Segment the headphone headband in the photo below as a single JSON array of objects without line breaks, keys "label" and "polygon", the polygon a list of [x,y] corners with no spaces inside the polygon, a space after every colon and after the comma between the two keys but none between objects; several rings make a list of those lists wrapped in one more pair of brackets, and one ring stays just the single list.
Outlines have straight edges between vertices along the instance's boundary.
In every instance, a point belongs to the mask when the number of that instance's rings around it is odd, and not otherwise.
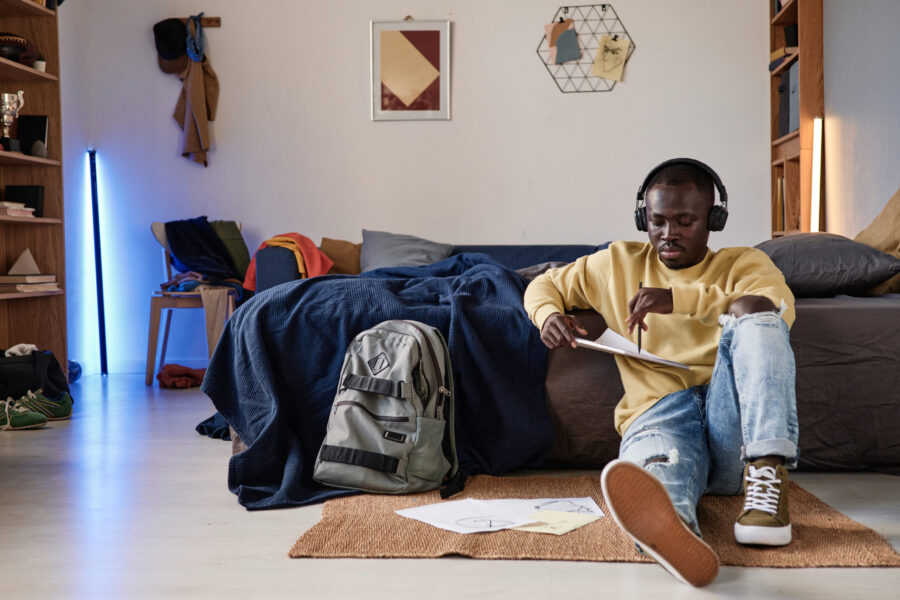
[{"label": "headphone headband", "polygon": [[657,174],[665,168],[675,165],[687,165],[696,167],[707,173],[711,178],[718,193],[720,205],[715,205],[711,208],[708,223],[710,231],[721,231],[724,227],[727,216],[727,191],[718,174],[710,167],[701,161],[690,158],[675,158],[663,162],[652,169],[645,178],[638,189],[636,199],[635,221],[639,231],[647,231],[645,205],[645,198],[646,188]]}]

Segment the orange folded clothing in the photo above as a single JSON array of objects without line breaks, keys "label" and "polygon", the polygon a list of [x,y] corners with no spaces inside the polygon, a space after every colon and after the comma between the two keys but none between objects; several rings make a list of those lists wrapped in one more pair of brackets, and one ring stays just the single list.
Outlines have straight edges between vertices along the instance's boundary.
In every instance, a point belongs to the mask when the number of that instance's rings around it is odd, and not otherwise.
[{"label": "orange folded clothing", "polygon": [[206,370],[205,368],[195,369],[176,364],[165,364],[157,377],[160,387],[167,388],[186,388],[197,387],[201,384]]},{"label": "orange folded clothing", "polygon": [[[309,238],[298,233],[283,233],[270,239],[277,241],[277,246],[286,247],[283,242],[292,240],[296,252],[301,253],[307,277],[313,277],[326,274],[333,265],[332,260],[317,247]],[[256,258],[255,253],[246,272],[243,288],[256,291]],[[268,240],[263,242],[256,252],[269,245]]]}]

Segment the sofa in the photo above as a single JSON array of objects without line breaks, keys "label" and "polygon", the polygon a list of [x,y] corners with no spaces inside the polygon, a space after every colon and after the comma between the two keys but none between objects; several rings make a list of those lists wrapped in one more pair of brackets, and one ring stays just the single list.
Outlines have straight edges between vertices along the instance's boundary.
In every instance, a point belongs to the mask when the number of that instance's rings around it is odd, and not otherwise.
[{"label": "sofa", "polygon": [[[547,269],[600,249],[605,245],[512,245],[456,246],[397,235],[390,253],[376,253],[365,244],[375,238],[365,230],[362,245],[332,240],[319,246],[343,272],[294,282],[293,259],[280,261],[285,271],[280,275],[260,252],[255,258],[260,276],[268,270],[269,286],[236,312],[214,354],[203,388],[234,430],[234,451],[229,472],[229,486],[242,504],[252,509],[302,504],[327,498],[335,492],[318,491],[305,473],[322,437],[335,385],[327,368],[304,377],[311,342],[317,349],[317,360],[332,360],[332,372],[361,321],[332,328],[328,319],[341,313],[345,296],[357,294],[384,278],[404,277],[404,285],[418,286],[447,265],[465,264],[514,284],[518,291],[502,301],[522,330],[521,296],[528,279]],[[797,364],[797,405],[801,431],[799,468],[811,470],[872,470],[900,474],[900,448],[895,431],[900,412],[900,293],[871,297],[854,296],[900,273],[900,259],[840,236],[825,234],[797,234],[758,245],[781,269],[797,298],[791,341]],[[541,380],[524,391],[543,385],[540,412],[517,395],[524,389],[500,391],[500,403],[485,410],[482,421],[500,419],[496,434],[489,427],[468,432],[478,436],[510,437],[513,444],[532,445],[530,425],[543,441],[510,462],[487,456],[474,471],[496,474],[515,467],[598,468],[617,456],[619,437],[613,426],[613,409],[624,392],[613,355],[576,349],[557,349],[541,355]],[[518,361],[495,331],[474,333],[480,351]],[[451,333],[450,346],[457,378],[473,375],[466,344],[455,354]],[[593,337],[606,329],[602,317],[586,311],[578,316]],[[302,293],[331,286],[341,289],[326,300]],[[409,313],[395,317],[391,311],[373,310],[372,319],[410,318]],[[298,324],[304,310],[317,314],[315,322]],[[467,424],[457,418],[458,439],[466,436]],[[470,387],[468,411],[471,416],[478,408]],[[534,361],[534,336],[528,348],[517,346]],[[484,402],[495,402],[493,390],[484,392]],[[417,308],[405,300],[396,305],[406,310]],[[268,256],[291,251],[271,247]],[[490,373],[478,380],[491,387]],[[528,420],[549,420],[548,427]],[[477,306],[480,300],[470,298],[464,302]],[[531,336],[537,331],[525,320]],[[447,321],[429,323],[446,328]]]}]

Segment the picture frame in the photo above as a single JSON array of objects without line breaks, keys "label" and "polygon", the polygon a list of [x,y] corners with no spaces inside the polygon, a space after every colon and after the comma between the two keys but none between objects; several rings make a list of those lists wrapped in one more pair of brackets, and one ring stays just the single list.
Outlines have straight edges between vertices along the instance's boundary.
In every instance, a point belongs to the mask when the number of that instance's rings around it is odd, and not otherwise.
[{"label": "picture frame", "polygon": [[370,48],[371,120],[450,120],[450,21],[407,21],[370,21]]}]

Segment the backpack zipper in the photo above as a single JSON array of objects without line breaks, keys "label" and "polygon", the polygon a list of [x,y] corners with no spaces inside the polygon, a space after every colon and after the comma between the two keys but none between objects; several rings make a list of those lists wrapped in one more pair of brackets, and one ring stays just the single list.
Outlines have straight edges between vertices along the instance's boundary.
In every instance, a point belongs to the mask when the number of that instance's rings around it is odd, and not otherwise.
[{"label": "backpack zipper", "polygon": [[444,399],[451,396],[450,390],[444,386],[444,378],[439,366],[434,350],[426,333],[419,327],[415,324],[409,321],[403,320],[401,321],[412,327],[421,333],[428,351],[429,356],[435,372],[438,378],[438,395],[435,410],[435,416],[440,417],[442,413]]},{"label": "backpack zipper", "polygon": [[398,416],[400,417],[380,415],[374,413],[361,403],[354,401],[344,400],[346,401],[339,401],[335,403],[335,412],[338,406],[352,406],[357,407],[369,414],[374,420],[389,422],[408,422],[410,421],[409,417]]}]

